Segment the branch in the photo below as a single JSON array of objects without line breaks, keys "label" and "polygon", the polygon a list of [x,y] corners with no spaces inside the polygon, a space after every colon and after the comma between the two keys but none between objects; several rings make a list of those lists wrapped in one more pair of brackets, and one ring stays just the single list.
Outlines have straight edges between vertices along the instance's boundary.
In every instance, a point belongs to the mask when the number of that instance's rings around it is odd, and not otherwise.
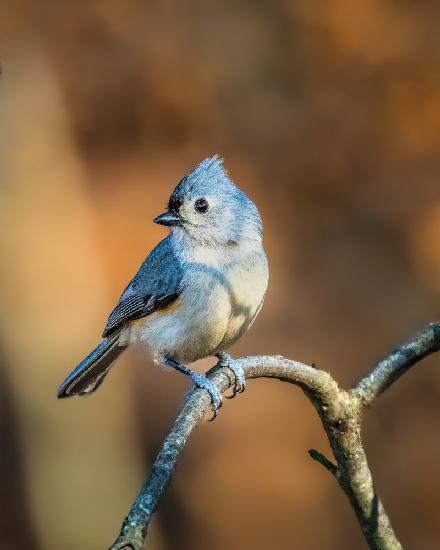
[{"label": "branch", "polygon": [[311,458],[316,461],[322,465],[331,473],[336,476],[338,470],[336,465],[324,455],[318,451],[314,449],[309,449],[308,453]]},{"label": "branch", "polygon": [[[341,487],[348,496],[369,546],[372,550],[400,550],[401,546],[394,533],[388,517],[376,492],[361,439],[361,417],[366,405],[370,405],[386,388],[420,359],[440,349],[440,324],[431,324],[412,340],[394,351],[354,388],[348,391],[341,389],[331,376],[324,371],[281,357],[247,357],[239,360],[247,378],[272,378],[298,385],[312,402],[320,417],[334,455],[336,464],[314,450],[309,451],[311,457],[327,468],[335,477]],[[169,434],[165,440],[148,477],[123,524],[119,537],[110,550],[142,550],[151,518],[174,472],[179,457],[192,431],[201,421],[210,404],[210,398],[205,390],[196,389],[190,393]],[[223,393],[231,386],[231,376],[228,367],[212,368],[207,374]]]},{"label": "branch", "polygon": [[440,350],[440,323],[431,323],[416,335],[414,338],[392,351],[390,355],[376,366],[373,371],[361,380],[355,388],[356,393],[366,407],[369,405],[393,383],[410,368],[426,356]]},{"label": "branch", "polygon": [[[111,550],[142,550],[147,530],[153,513],[174,472],[178,458],[194,428],[199,424],[210,405],[210,397],[206,391],[199,389],[194,389],[189,395],[170,432],[165,440],[152,468],[150,475],[143,486],[122,526],[121,533]],[[240,365],[244,368],[246,379],[264,376],[292,382],[307,390],[313,395],[319,396],[328,394],[333,389],[338,387],[328,374],[297,362],[286,360],[281,357],[251,357],[240,360]],[[218,387],[221,392],[225,391],[232,385],[231,372],[226,366],[219,369],[212,369],[206,374]]]}]

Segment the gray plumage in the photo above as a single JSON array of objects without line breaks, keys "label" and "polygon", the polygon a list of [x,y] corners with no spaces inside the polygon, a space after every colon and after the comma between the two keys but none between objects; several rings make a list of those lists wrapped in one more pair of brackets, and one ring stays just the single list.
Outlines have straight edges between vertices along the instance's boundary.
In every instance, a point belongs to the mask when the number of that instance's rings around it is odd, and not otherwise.
[{"label": "gray plumage", "polygon": [[168,236],[156,246],[143,263],[137,273],[122,294],[117,305],[110,315],[103,333],[104,338],[116,329],[121,327],[128,321],[138,319],[148,315],[156,310],[166,307],[176,300],[180,293],[183,276],[183,269],[178,255],[174,252],[171,242],[171,236]]},{"label": "gray plumage", "polygon": [[[182,365],[215,354],[225,362],[225,352],[252,324],[261,307],[268,282],[268,266],[262,243],[262,227],[259,212],[253,203],[230,179],[217,156],[202,162],[179,182],[169,200],[167,211],[154,220],[158,223],[171,227],[171,232],[149,255],[123,293],[117,305],[110,315],[104,331],[105,340],[89,355],[61,385],[58,395],[62,397],[94,391],[99,386],[117,355],[131,343],[141,343],[149,350],[156,362],[165,363],[189,375],[197,384],[210,392],[215,410],[221,405],[221,398],[206,378],[188,369]],[[230,359],[228,365],[233,370],[242,391],[239,368]]]}]

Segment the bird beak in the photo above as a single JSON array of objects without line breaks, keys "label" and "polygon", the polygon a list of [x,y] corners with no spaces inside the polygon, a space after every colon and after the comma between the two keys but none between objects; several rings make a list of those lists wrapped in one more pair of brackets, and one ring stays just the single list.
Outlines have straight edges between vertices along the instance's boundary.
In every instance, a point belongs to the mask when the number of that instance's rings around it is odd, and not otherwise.
[{"label": "bird beak", "polygon": [[181,216],[176,212],[169,211],[160,215],[153,220],[155,224],[156,223],[162,225],[171,227],[181,225],[183,221]]}]

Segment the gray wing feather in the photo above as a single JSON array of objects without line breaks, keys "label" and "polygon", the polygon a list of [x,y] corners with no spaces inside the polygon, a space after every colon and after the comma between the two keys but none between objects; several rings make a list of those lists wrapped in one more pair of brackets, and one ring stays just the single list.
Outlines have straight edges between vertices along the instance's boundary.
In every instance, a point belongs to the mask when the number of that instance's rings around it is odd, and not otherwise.
[{"label": "gray wing feather", "polygon": [[182,263],[171,245],[169,236],[154,249],[143,263],[138,272],[122,294],[118,304],[109,316],[103,335],[105,337],[127,322],[146,316],[159,309],[165,308],[176,300],[182,291],[182,280],[183,270]]}]

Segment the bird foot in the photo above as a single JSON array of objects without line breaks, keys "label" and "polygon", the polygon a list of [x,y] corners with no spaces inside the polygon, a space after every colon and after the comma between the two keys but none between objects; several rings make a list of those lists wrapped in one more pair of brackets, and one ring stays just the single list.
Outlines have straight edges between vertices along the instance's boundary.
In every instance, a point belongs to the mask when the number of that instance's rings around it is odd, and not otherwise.
[{"label": "bird foot", "polygon": [[208,392],[211,398],[211,409],[213,413],[212,418],[211,416],[210,421],[212,421],[216,418],[218,411],[223,405],[223,401],[222,396],[216,385],[205,376],[201,374],[191,371],[190,377],[193,381],[195,386],[205,390]]},{"label": "bird foot", "polygon": [[222,352],[217,354],[218,362],[218,367],[226,367],[230,369],[234,375],[235,379],[234,383],[232,387],[232,395],[226,396],[229,400],[235,397],[237,393],[242,393],[245,389],[245,375],[244,371],[239,362],[235,360],[227,353]]},{"label": "bird foot", "polygon": [[[218,411],[221,407],[223,403],[221,394],[216,385],[205,376],[194,371],[181,364],[170,357],[165,357],[164,363],[191,378],[195,386],[206,390],[209,394],[211,398],[211,407],[213,414],[211,421],[215,419]],[[192,393],[193,387],[187,395],[187,396]]]}]

